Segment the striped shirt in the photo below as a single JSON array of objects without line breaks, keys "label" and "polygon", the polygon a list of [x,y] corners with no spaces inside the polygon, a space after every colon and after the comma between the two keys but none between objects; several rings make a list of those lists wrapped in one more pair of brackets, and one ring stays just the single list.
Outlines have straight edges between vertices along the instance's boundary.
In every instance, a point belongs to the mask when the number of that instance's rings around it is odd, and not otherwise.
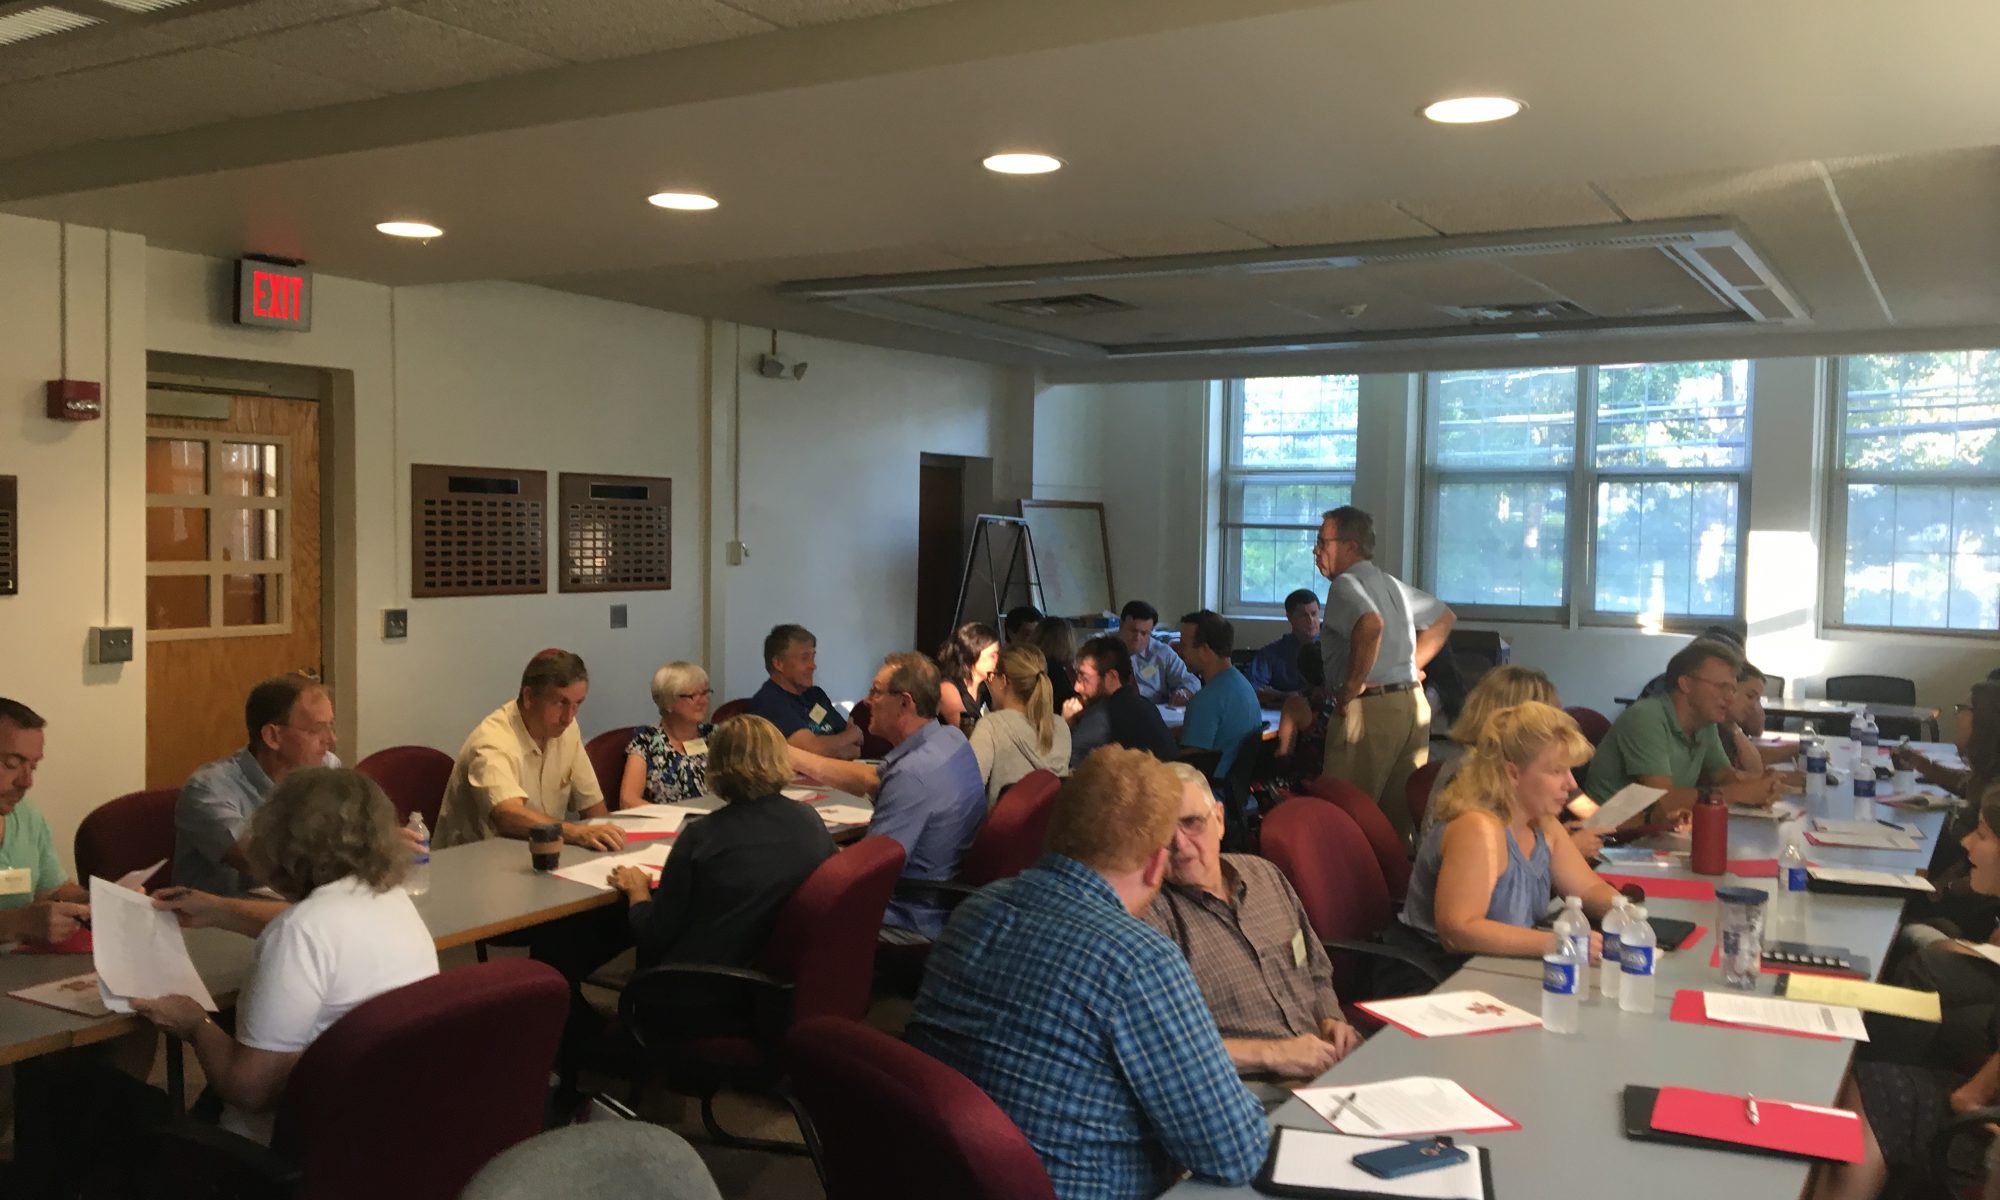
[{"label": "striped shirt", "polygon": [[1026,873],[986,887],[959,906],[934,948],[908,1027],[908,1042],[971,1078],[1013,1120],[1037,1151],[1060,1200],[1138,1200],[1158,1194],[1177,1165],[1199,1177],[1233,1186],[1249,1182],[1263,1162],[1270,1134],[1260,1106],[1235,1074],[1184,959],[1172,943],[1128,914],[1119,896],[1099,874],[1075,860],[1049,853]]}]

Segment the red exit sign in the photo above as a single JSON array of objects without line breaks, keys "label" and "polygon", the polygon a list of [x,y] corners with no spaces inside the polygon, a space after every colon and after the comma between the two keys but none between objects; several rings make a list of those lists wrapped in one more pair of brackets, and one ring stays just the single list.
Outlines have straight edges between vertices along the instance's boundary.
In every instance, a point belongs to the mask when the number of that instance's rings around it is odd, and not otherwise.
[{"label": "red exit sign", "polygon": [[311,327],[312,272],[306,268],[246,258],[237,263],[236,320],[239,325],[308,331]]}]

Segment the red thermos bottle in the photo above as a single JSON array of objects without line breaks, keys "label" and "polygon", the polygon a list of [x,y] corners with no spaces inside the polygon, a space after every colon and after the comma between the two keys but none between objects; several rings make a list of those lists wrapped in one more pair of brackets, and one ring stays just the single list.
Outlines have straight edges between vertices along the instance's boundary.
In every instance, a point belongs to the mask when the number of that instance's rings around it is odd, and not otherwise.
[{"label": "red thermos bottle", "polygon": [[1719,875],[1725,872],[1727,864],[1728,811],[1715,791],[1702,791],[1693,810],[1691,868],[1694,873],[1706,875]]}]

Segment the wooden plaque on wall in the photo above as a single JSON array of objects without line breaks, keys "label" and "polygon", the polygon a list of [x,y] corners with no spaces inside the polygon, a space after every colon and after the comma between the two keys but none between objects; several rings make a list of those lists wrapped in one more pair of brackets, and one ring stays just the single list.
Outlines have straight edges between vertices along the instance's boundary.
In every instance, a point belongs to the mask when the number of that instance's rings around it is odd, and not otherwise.
[{"label": "wooden plaque on wall", "polygon": [[566,593],[665,590],[671,587],[671,480],[667,478],[573,473],[560,475],[559,491],[561,552],[559,590]]},{"label": "wooden plaque on wall", "polygon": [[542,593],[547,591],[546,471],[412,464],[411,471],[412,557],[412,597],[427,597]]},{"label": "wooden plaque on wall", "polygon": [[0,595],[13,595],[18,593],[19,581],[19,546],[21,538],[19,529],[17,477],[0,475]]}]

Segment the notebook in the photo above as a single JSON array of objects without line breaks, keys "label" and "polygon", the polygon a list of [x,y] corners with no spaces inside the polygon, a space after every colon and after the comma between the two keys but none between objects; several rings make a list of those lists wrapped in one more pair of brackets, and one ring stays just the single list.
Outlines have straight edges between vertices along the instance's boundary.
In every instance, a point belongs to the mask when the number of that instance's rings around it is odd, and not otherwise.
[{"label": "notebook", "polygon": [[1400,1200],[1493,1200],[1490,1160],[1483,1147],[1462,1146],[1470,1157],[1463,1164],[1392,1179],[1380,1179],[1353,1165],[1356,1154],[1403,1145],[1405,1140],[1358,1137],[1334,1132],[1280,1127],[1275,1131],[1265,1164],[1252,1185],[1263,1194],[1331,1200],[1377,1200],[1384,1197]]}]

